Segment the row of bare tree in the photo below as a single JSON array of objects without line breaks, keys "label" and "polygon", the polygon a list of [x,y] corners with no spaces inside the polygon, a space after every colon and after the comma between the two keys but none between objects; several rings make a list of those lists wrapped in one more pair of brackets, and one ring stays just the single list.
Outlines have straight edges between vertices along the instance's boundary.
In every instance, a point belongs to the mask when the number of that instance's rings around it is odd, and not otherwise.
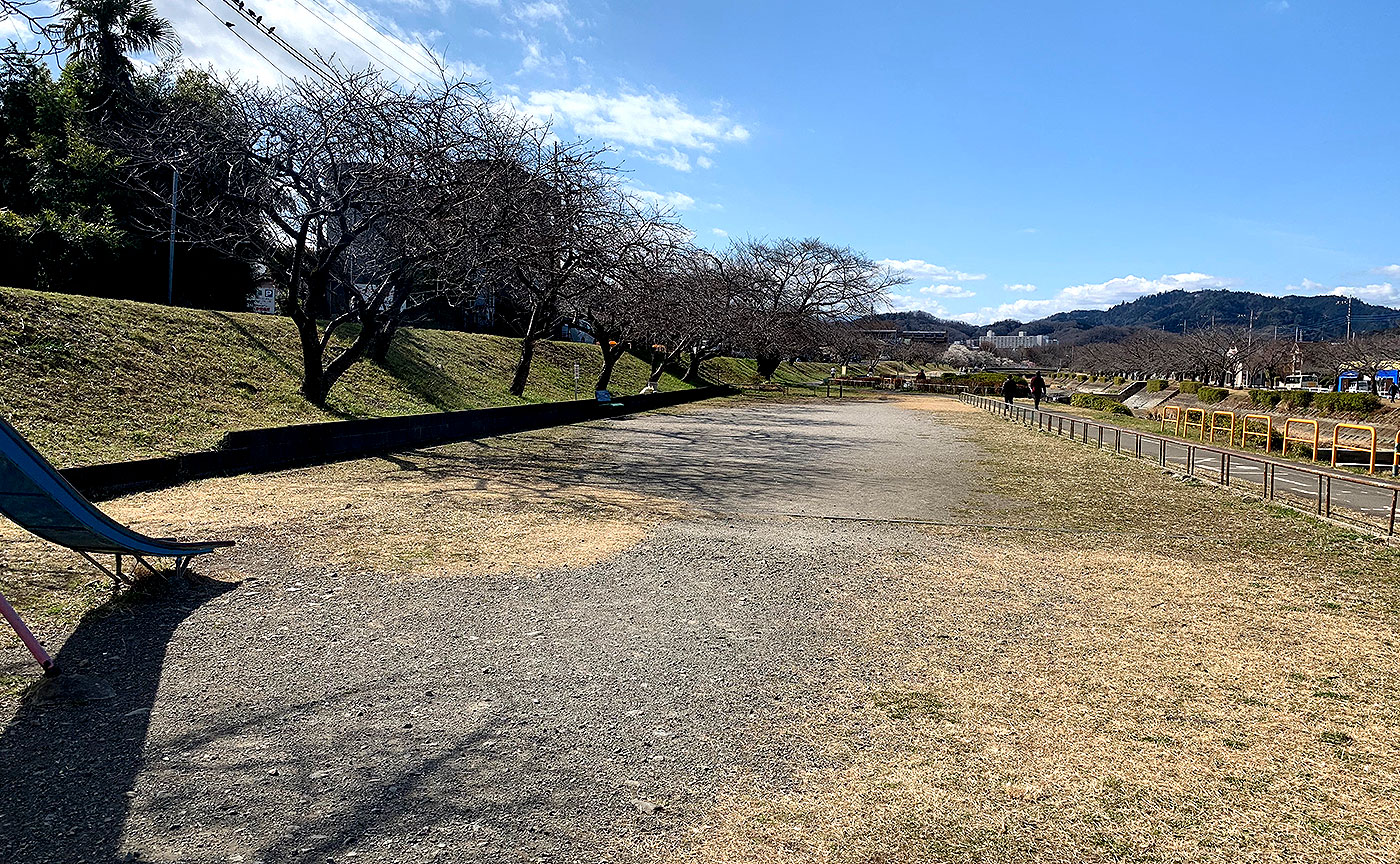
[{"label": "row of bare tree", "polygon": [[1343,371],[1355,371],[1374,380],[1377,371],[1400,363],[1400,331],[1370,333],[1340,342],[1303,342],[1274,338],[1240,327],[1203,328],[1186,335],[1143,329],[1118,342],[1104,342],[1050,347],[1031,351],[1031,359],[1040,364],[1062,366],[1084,372],[1154,378],[1178,377],[1225,385],[1269,385],[1298,372],[1334,379]]},{"label": "row of bare tree", "polygon": [[490,292],[523,340],[511,392],[523,394],[536,345],[567,322],[594,335],[605,356],[597,388],[604,389],[622,352],[632,350],[651,360],[653,382],[667,365],[684,361],[692,379],[705,359],[729,351],[756,357],[765,378],[787,357],[822,343],[840,323],[873,312],[900,277],[852,250],[813,239],[742,240],[717,253],[698,248],[673,213],[648,204],[628,188],[606,151],[585,141],[563,141],[546,125],[505,107],[478,85],[456,80],[406,91],[371,71],[345,71],[276,88],[189,71],[160,78],[169,109],[110,130],[150,200],[149,231],[167,230],[170,172],[179,172],[179,233],[183,242],[212,246],[251,265],[275,285],[282,308],[301,334],[305,398],[320,405],[347,368],[367,355],[382,359],[401,323],[428,304],[462,306]]}]

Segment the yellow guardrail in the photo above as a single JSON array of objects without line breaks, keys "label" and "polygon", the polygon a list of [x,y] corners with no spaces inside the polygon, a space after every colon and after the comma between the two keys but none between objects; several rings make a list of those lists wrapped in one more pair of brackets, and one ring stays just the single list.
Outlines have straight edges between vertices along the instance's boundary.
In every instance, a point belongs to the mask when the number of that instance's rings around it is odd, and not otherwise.
[{"label": "yellow guardrail", "polygon": [[[1193,429],[1199,430],[1199,440],[1204,441],[1206,436],[1207,422],[1205,409],[1188,407],[1183,410],[1180,435],[1186,438],[1188,432]],[[1196,421],[1191,420],[1193,413],[1197,416]]]},{"label": "yellow guardrail", "polygon": [[[1319,461],[1318,451],[1320,434],[1317,420],[1293,418],[1287,418],[1284,423],[1281,452],[1287,456],[1289,443],[1305,443],[1311,446],[1312,461]],[[1311,437],[1292,435],[1291,428],[1294,423],[1304,426],[1311,427]]]},{"label": "yellow guardrail", "polygon": [[[1369,473],[1374,474],[1376,458],[1376,432],[1375,427],[1355,424],[1339,423],[1334,427],[1331,458],[1331,466],[1336,467],[1339,450],[1344,449],[1350,452],[1369,453]],[[1363,447],[1358,445],[1342,443],[1340,436],[1343,429],[1367,433],[1369,437],[1369,446]]]},{"label": "yellow guardrail", "polygon": [[1166,431],[1166,424],[1170,416],[1175,434],[1180,434],[1181,410],[1180,406],[1163,406],[1159,413],[1160,427],[1162,431]]},{"label": "yellow guardrail", "polygon": [[[1248,439],[1252,437],[1262,437],[1264,441],[1264,447],[1266,454],[1270,452],[1272,436],[1272,416],[1265,414],[1246,414],[1240,422],[1240,445],[1243,449],[1248,447]],[[1250,431],[1249,426],[1251,421],[1262,421],[1265,427],[1263,431]]]},{"label": "yellow guardrail", "polygon": [[[1236,426],[1236,415],[1234,411],[1218,410],[1212,412],[1209,430],[1209,443],[1215,443],[1217,432],[1226,432],[1225,439],[1227,444],[1233,443]],[[1222,418],[1229,418],[1228,426],[1218,424],[1217,421]]]}]

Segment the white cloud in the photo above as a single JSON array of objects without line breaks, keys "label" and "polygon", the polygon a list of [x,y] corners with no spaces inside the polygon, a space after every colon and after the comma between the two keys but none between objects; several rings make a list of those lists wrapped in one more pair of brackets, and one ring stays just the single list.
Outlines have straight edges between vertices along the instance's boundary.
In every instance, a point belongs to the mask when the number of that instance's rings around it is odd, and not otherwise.
[{"label": "white cloud", "polygon": [[696,158],[696,165],[702,169],[708,169],[712,167],[713,163],[711,159],[702,155]]},{"label": "white cloud", "polygon": [[952,316],[957,320],[975,324],[984,324],[1003,319],[1012,318],[1024,321],[1043,317],[1060,312],[1084,309],[1103,309],[1144,296],[1175,290],[1195,291],[1230,287],[1231,281],[1205,274],[1189,273],[1165,275],[1155,280],[1131,275],[1112,279],[1102,283],[1090,283],[1067,287],[1051,298],[1039,299],[1022,298],[994,307],[985,307],[977,311]]},{"label": "white cloud", "polygon": [[[1289,285],[1284,293],[1323,296],[1351,297],[1375,304],[1390,306],[1400,306],[1400,288],[1390,282],[1376,283],[1357,286],[1329,286],[1305,278],[1300,285]],[[1389,265],[1383,268],[1378,268],[1379,272],[1400,272],[1400,267]]]},{"label": "white cloud", "polygon": [[1033,284],[1026,284],[1022,283],[1018,284],[1003,285],[1003,290],[1011,292],[1020,292],[1029,293],[1037,291],[1037,286]]},{"label": "white cloud", "polygon": [[746,141],[750,134],[746,128],[718,111],[707,116],[698,115],[687,109],[676,96],[655,92],[625,92],[613,95],[585,90],[549,90],[533,92],[519,107],[541,118],[566,124],[579,134],[648,149],[683,148],[709,153],[715,151],[720,144]]},{"label": "white cloud", "polygon": [[881,266],[889,268],[917,281],[929,280],[937,282],[956,282],[984,280],[986,275],[959,271],[918,259],[902,260],[885,259],[875,262]]},{"label": "white cloud", "polygon": [[718,237],[723,238],[728,238],[729,234],[726,230],[719,228],[712,228],[711,232]]},{"label": "white cloud", "polygon": [[1392,278],[1400,278],[1400,264],[1391,264],[1380,267],[1374,268],[1371,272],[1383,275]]},{"label": "white cloud", "polygon": [[965,298],[976,296],[975,292],[968,290],[960,285],[944,283],[937,283],[917,289],[919,293],[925,295],[933,295],[945,297],[952,299]]},{"label": "white cloud", "polygon": [[635,198],[660,209],[667,209],[677,212],[681,212],[693,208],[696,203],[695,199],[687,194],[676,191],[666,193],[662,193],[651,190],[628,186],[623,190]]},{"label": "white cloud", "polygon": [[900,293],[898,294],[892,293],[887,295],[886,300],[887,305],[894,311],[925,311],[937,317],[948,318],[950,314],[948,310],[938,302],[930,303],[927,298],[914,295]]},{"label": "white cloud", "polygon": [[643,152],[636,152],[640,157],[678,171],[687,173],[691,171],[691,165],[689,155],[673,147],[669,151]]},{"label": "white cloud", "polygon": [[514,10],[514,14],[517,19],[533,26],[548,22],[558,23],[564,21],[567,9],[566,4],[540,0],[540,2],[534,2],[517,6]]},{"label": "white cloud", "polygon": [[1288,0],[1269,0],[1264,5],[1265,9],[1271,12],[1280,13],[1287,11],[1290,7]]}]

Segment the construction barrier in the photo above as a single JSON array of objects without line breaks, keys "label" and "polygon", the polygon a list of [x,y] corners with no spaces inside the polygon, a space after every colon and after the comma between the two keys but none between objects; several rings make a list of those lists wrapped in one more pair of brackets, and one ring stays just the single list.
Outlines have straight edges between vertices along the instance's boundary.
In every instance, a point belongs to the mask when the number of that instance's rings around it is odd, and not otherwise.
[{"label": "construction barrier", "polygon": [[[1336,467],[1339,450],[1344,449],[1350,452],[1356,452],[1369,453],[1369,473],[1374,474],[1376,458],[1376,431],[1374,427],[1362,425],[1339,423],[1334,427],[1331,458],[1331,466]],[[1343,429],[1367,433],[1369,437],[1369,445],[1365,447],[1341,443],[1340,434]]]},{"label": "construction barrier", "polygon": [[[1180,436],[1185,438],[1190,430],[1195,429],[1199,432],[1199,440],[1205,441],[1207,425],[1207,417],[1205,409],[1187,407],[1184,411],[1182,416]],[[1196,415],[1196,421],[1192,420],[1192,414]]]},{"label": "construction barrier", "polygon": [[1182,418],[1181,408],[1177,406],[1164,406],[1159,413],[1159,417],[1162,431],[1166,431],[1166,425],[1169,418],[1172,421],[1174,433],[1180,435],[1181,418]]},{"label": "construction barrier", "polygon": [[[1264,441],[1266,454],[1270,452],[1272,435],[1272,416],[1265,414],[1246,414],[1240,423],[1240,445],[1243,449],[1248,447],[1248,439],[1252,437],[1262,437]],[[1249,426],[1251,421],[1262,421],[1265,427],[1263,431],[1250,431]]]},{"label": "construction barrier", "polygon": [[[1215,443],[1217,432],[1226,432],[1225,439],[1227,444],[1233,443],[1236,426],[1236,415],[1234,411],[1217,410],[1212,413],[1209,431],[1209,443]],[[1222,418],[1228,418],[1228,426],[1221,425],[1216,422]]]},{"label": "construction barrier", "polygon": [[[1287,418],[1284,423],[1282,441],[1281,454],[1287,455],[1289,443],[1304,443],[1310,446],[1313,461],[1319,461],[1319,426],[1316,420],[1293,418]],[[1296,436],[1291,433],[1291,427],[1294,423],[1304,426],[1311,426],[1311,436]]]}]

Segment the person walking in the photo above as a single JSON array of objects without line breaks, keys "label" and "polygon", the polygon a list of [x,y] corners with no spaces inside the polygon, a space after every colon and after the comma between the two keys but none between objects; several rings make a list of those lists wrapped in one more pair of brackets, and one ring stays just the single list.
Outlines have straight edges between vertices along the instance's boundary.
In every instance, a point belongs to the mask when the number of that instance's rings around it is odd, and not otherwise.
[{"label": "person walking", "polygon": [[1397,380],[1392,380],[1389,387],[1389,400],[1394,403],[1397,399],[1397,395],[1400,395],[1400,384],[1397,384]]},{"label": "person walking", "polygon": [[1034,408],[1039,411],[1039,406],[1047,391],[1047,385],[1040,373],[1036,371],[1029,383],[1032,398],[1034,402]]},{"label": "person walking", "polygon": [[1001,388],[1005,403],[1009,405],[1013,404],[1016,393],[1016,379],[1009,374],[1005,379]]}]

